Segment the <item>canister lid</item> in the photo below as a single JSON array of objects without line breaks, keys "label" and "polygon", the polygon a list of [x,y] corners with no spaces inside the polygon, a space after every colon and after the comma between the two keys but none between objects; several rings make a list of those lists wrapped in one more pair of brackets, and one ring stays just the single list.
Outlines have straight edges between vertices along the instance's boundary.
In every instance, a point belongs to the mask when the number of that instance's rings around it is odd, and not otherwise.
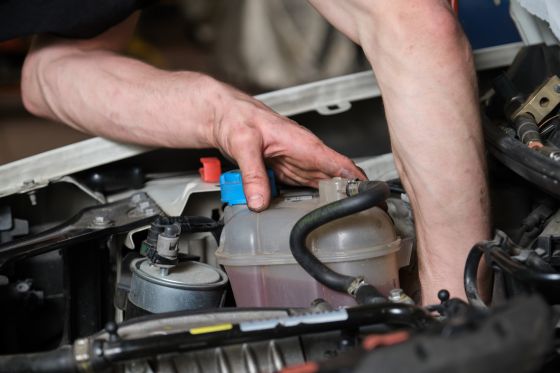
[{"label": "canister lid", "polygon": [[223,271],[208,265],[202,263],[190,261],[180,263],[176,266],[170,269],[167,275],[163,275],[160,268],[152,264],[146,258],[136,260],[131,263],[131,268],[134,273],[143,278],[149,281],[162,284],[167,286],[180,287],[203,287],[215,285],[220,285],[227,282],[227,277]]}]

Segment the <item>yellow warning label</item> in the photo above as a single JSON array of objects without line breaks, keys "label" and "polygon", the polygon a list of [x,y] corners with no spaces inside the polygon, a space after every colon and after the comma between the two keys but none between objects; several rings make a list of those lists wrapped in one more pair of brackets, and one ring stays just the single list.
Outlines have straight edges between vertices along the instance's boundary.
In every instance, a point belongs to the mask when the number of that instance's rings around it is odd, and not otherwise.
[{"label": "yellow warning label", "polygon": [[219,324],[208,326],[190,329],[189,332],[194,335],[201,334],[212,333],[222,331],[231,330],[233,327],[233,325],[229,323],[225,323],[223,324]]}]

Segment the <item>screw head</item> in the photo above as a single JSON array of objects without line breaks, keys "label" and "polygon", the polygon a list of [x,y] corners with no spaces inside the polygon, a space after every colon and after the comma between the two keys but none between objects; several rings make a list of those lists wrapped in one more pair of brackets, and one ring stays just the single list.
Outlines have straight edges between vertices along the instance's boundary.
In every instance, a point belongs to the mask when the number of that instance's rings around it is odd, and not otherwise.
[{"label": "screw head", "polygon": [[99,216],[95,216],[93,220],[93,224],[96,226],[103,227],[105,227],[111,224],[112,222],[111,220],[104,216],[100,215]]},{"label": "screw head", "polygon": [[18,282],[15,287],[16,291],[19,292],[23,293],[29,291],[30,289],[30,285],[28,282],[22,281],[23,282]]},{"label": "screw head", "polygon": [[556,84],[553,89],[555,89],[553,90],[557,93],[560,93],[560,84]]},{"label": "screw head", "polygon": [[388,299],[392,301],[397,301],[401,299],[401,298],[404,293],[402,289],[398,288],[390,290]]},{"label": "screw head", "polygon": [[106,323],[105,328],[106,332],[110,334],[113,334],[117,332],[118,328],[117,324],[115,322],[111,321],[110,321]]}]

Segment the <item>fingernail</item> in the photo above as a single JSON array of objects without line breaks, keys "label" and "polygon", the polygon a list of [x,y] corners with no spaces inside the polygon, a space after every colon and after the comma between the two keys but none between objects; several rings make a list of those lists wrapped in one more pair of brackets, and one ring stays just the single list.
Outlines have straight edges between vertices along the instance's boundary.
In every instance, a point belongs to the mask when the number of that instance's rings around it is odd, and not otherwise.
[{"label": "fingernail", "polygon": [[263,207],[264,201],[262,195],[258,194],[256,194],[249,197],[248,202],[249,208],[253,209],[254,210],[259,210]]}]

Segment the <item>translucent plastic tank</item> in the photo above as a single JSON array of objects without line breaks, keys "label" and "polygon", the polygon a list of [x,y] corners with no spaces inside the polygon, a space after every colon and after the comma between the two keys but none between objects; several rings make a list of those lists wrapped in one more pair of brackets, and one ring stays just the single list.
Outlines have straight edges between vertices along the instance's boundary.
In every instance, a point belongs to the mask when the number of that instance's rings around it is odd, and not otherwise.
[{"label": "translucent plastic tank", "polygon": [[[347,306],[356,304],[351,296],[333,291],[318,283],[297,264],[290,251],[289,238],[292,227],[303,215],[322,205],[343,197],[347,179],[335,179],[320,183],[320,195],[311,191],[285,193],[274,199],[269,209],[259,213],[251,212],[246,205],[226,206],[224,219],[225,225],[221,238],[220,247],[216,253],[219,263],[223,265],[230,279],[237,305],[244,307],[274,307],[278,306],[305,307],[318,298],[323,298],[334,306]],[[401,246],[390,217],[381,209],[373,208],[368,210],[330,223],[314,231],[308,238],[308,246],[320,260],[334,270],[347,275],[362,276],[384,293],[399,286],[398,277],[399,264],[397,254]]]}]

